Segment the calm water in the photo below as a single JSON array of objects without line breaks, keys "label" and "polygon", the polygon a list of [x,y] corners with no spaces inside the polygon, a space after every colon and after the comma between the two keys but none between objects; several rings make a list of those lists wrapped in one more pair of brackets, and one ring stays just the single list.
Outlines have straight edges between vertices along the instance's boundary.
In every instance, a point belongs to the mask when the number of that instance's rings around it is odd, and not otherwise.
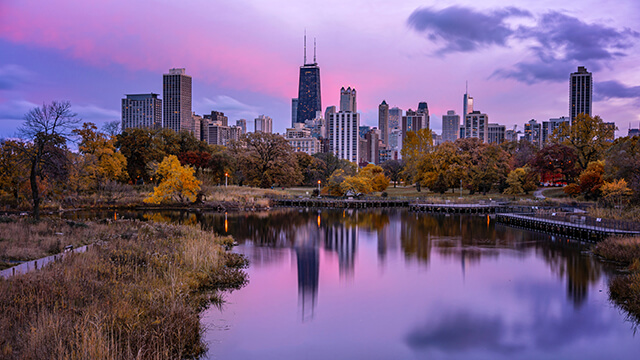
[{"label": "calm water", "polygon": [[186,223],[200,223],[203,228],[234,236],[240,245],[234,250],[247,255],[251,262],[249,270],[250,282],[246,287],[227,296],[228,301],[222,310],[211,308],[204,312],[202,320],[207,328],[204,338],[210,349],[205,358],[212,359],[636,359],[640,357],[640,335],[634,338],[634,327],[608,299],[607,282],[614,270],[584,254],[580,243],[497,225],[485,216],[434,216],[398,210],[378,211],[322,211],[277,210],[269,212],[231,215],[160,214],[144,216]]}]

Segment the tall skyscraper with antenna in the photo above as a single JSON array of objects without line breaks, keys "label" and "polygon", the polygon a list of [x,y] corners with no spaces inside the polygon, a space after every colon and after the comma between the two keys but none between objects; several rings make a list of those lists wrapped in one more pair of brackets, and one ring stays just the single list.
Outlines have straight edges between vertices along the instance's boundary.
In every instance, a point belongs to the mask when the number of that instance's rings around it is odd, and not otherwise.
[{"label": "tall skyscraper with antenna", "polygon": [[473,97],[470,97],[468,93],[468,83],[466,83],[466,87],[465,92],[463,99],[463,113],[462,115],[463,117],[473,112],[474,110],[474,102]]},{"label": "tall skyscraper with antenna", "polygon": [[317,112],[322,111],[321,99],[320,70],[316,60],[316,43],[314,38],[314,50],[313,63],[307,63],[306,48],[306,33],[304,39],[304,65],[300,67],[298,102],[296,120],[299,123],[303,123],[307,120],[311,120],[317,118]]}]

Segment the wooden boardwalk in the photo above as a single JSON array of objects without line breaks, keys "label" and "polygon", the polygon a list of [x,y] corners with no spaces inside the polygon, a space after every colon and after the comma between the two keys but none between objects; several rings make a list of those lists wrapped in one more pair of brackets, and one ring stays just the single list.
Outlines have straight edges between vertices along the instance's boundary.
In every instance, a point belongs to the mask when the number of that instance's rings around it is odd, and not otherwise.
[{"label": "wooden boardwalk", "polygon": [[515,206],[503,203],[477,204],[420,204],[416,203],[409,206],[410,211],[416,212],[439,213],[482,214],[508,213],[515,212],[521,213],[532,212],[533,208],[530,206]]},{"label": "wooden boardwalk", "polygon": [[599,225],[585,222],[584,217],[576,217],[576,221],[557,220],[529,215],[500,213],[495,216],[497,222],[505,225],[532,230],[540,231],[580,239],[597,242],[611,236],[640,236],[640,230],[629,228],[618,228],[605,224]]},{"label": "wooden boardwalk", "polygon": [[409,207],[409,200],[365,200],[353,199],[309,198],[302,198],[298,199],[272,199],[274,206],[291,207],[327,208],[349,208],[354,209],[377,208],[400,207]]}]

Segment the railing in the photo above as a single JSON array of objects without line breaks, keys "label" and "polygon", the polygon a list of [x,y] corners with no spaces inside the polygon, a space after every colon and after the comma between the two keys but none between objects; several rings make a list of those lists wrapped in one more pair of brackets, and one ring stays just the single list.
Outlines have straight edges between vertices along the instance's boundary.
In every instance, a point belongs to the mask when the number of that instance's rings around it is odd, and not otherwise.
[{"label": "railing", "polygon": [[619,230],[628,231],[640,231],[640,223],[608,219],[596,218],[586,215],[583,213],[575,213],[557,212],[540,209],[542,210],[537,210],[535,214],[522,215],[533,217],[533,218],[544,219],[561,222],[573,224],[577,226]]}]

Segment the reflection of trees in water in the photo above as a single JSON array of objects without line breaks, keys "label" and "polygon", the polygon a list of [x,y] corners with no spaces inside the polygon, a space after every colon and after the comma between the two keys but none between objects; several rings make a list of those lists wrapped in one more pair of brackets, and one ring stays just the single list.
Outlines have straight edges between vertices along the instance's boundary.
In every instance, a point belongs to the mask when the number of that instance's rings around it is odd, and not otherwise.
[{"label": "reflection of trees in water", "polygon": [[589,286],[597,283],[600,279],[603,269],[601,263],[591,256],[587,256],[581,252],[586,246],[578,241],[569,241],[565,239],[551,239],[551,235],[540,234],[539,239],[547,241],[542,241],[536,242],[536,250],[548,264],[552,272],[562,279],[566,277],[567,285],[567,295],[573,302],[576,307],[582,306],[587,298]]}]

